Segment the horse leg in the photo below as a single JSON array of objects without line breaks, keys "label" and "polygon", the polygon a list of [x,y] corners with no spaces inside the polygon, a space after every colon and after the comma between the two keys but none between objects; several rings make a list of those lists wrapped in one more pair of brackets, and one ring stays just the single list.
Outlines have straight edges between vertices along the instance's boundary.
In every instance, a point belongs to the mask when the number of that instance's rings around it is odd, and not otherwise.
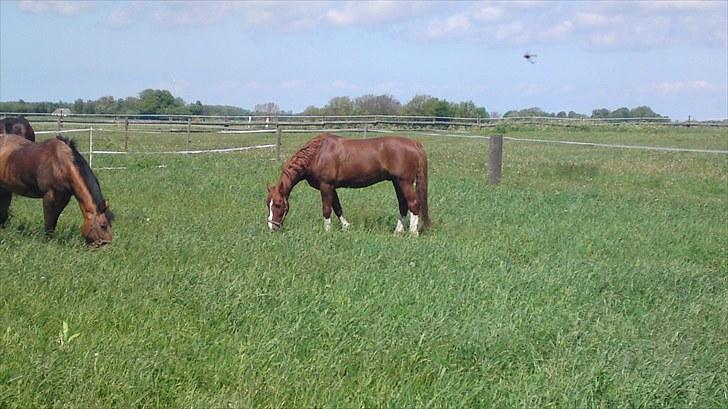
[{"label": "horse leg", "polygon": [[5,189],[0,188],[0,226],[4,225],[8,219],[9,215],[9,209],[11,202],[12,196],[11,192]]},{"label": "horse leg", "polygon": [[413,184],[411,182],[405,181],[404,182],[400,181],[400,186],[406,200],[407,208],[411,212],[410,218],[409,232],[416,237],[419,233],[418,229],[419,215],[419,204]]},{"label": "horse leg", "polygon": [[332,207],[333,203],[334,191],[333,186],[326,184],[322,184],[318,187],[321,193],[322,201],[322,208],[324,220],[324,228],[326,232],[331,231],[331,219]]},{"label": "horse leg", "polygon": [[51,235],[54,231],[59,217],[62,211],[63,211],[70,200],[71,194],[57,192],[50,190],[43,197],[43,204],[45,224],[45,231],[47,235]]},{"label": "horse leg", "polygon": [[397,198],[398,202],[399,210],[399,218],[395,230],[395,234],[399,235],[405,233],[405,221],[407,214],[408,210],[407,201],[398,180],[394,180],[393,183]]},{"label": "horse leg", "polygon": [[335,189],[333,189],[333,208],[334,212],[339,219],[342,225],[342,229],[349,229],[350,223],[345,219],[343,215],[343,211],[340,203],[338,195]]}]

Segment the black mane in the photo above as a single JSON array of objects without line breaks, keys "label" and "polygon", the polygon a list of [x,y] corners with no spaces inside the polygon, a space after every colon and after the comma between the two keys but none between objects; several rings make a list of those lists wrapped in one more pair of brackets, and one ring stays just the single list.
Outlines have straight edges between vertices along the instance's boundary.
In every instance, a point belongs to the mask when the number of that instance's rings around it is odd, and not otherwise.
[{"label": "black mane", "polygon": [[110,223],[113,221],[114,215],[106,206],[106,202],[101,192],[99,183],[95,175],[92,171],[88,163],[78,150],[74,140],[58,135],[56,138],[70,147],[74,157],[74,161],[90,193],[98,211],[105,214]]}]

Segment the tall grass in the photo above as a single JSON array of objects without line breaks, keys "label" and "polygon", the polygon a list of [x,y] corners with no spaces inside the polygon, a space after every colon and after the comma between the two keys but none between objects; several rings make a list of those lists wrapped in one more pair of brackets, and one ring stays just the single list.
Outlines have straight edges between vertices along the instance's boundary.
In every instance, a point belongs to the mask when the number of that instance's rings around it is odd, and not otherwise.
[{"label": "tall grass", "polygon": [[[112,246],[98,251],[85,247],[79,233],[80,215],[73,201],[62,215],[55,238],[43,237],[41,204],[36,200],[14,198],[11,221],[0,232],[0,407],[725,407],[728,403],[728,164],[725,155],[632,151],[506,142],[502,185],[485,186],[486,140],[420,137],[430,156],[430,209],[434,226],[418,238],[393,236],[397,203],[391,184],[339,192],[351,230],[324,233],[319,193],[302,183],[293,192],[284,230],[271,235],[266,227],[265,185],[275,182],[281,168],[270,149],[227,155],[99,157],[97,165],[127,169],[95,171],[117,215]],[[692,137],[691,145],[726,146],[726,134],[692,129],[656,136],[666,147]],[[590,130],[549,135],[535,129],[530,133],[562,139],[629,138],[629,133],[612,136]],[[291,154],[308,136],[285,136],[285,154]],[[633,138],[644,137],[639,127]]]}]

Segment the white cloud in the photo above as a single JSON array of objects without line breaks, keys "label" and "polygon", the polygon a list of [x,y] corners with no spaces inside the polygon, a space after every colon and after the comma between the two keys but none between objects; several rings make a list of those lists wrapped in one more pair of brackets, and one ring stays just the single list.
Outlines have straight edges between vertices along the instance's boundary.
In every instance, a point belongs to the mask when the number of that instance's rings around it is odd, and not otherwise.
[{"label": "white cloud", "polygon": [[542,36],[544,39],[551,40],[561,39],[573,32],[574,28],[574,24],[570,21],[566,20],[553,27],[550,28],[545,31]]},{"label": "white cloud", "polygon": [[201,2],[192,1],[187,2],[174,2],[158,3],[161,7],[156,10],[153,14],[154,19],[159,25],[166,26],[199,26],[212,25],[218,23],[233,13],[238,6],[239,8],[239,3],[227,1]]},{"label": "white cloud", "polygon": [[711,90],[711,85],[707,81],[701,80],[690,80],[686,81],[665,81],[658,84],[657,89],[664,94],[674,94],[698,91],[704,91]]},{"label": "white cloud", "polygon": [[697,11],[715,9],[720,8],[721,1],[709,0],[710,1],[687,0],[671,0],[669,1],[643,1],[637,2],[641,8],[649,11],[664,10],[676,10],[680,11],[699,10]]},{"label": "white cloud", "polygon": [[516,92],[520,95],[526,97],[531,97],[543,94],[546,90],[545,86],[541,84],[518,84],[515,88]]},{"label": "white cloud", "polygon": [[445,20],[431,22],[427,28],[426,34],[429,39],[444,39],[463,36],[467,35],[472,26],[469,17],[463,14],[458,14],[451,16]]},{"label": "white cloud", "polygon": [[76,1],[49,1],[27,0],[23,0],[19,2],[19,10],[35,14],[54,14],[64,16],[71,16],[79,14],[92,8],[92,3]]},{"label": "white cloud", "polygon": [[325,14],[325,20],[332,25],[339,26],[376,25],[406,19],[412,15],[416,15],[418,11],[424,8],[425,4],[417,2],[384,1],[356,2],[351,1],[344,3],[344,8],[337,8],[328,10]]},{"label": "white cloud", "polygon": [[338,79],[333,81],[332,85],[334,89],[340,90],[353,91],[357,91],[361,89],[361,87],[355,84],[350,83],[344,80]]},{"label": "white cloud", "polygon": [[288,81],[284,81],[279,84],[279,88],[286,89],[300,88],[305,86],[306,84],[304,81],[300,80],[286,80]]},{"label": "white cloud", "polygon": [[486,5],[481,8],[476,10],[473,14],[473,20],[480,22],[486,22],[495,21],[501,18],[504,13],[503,9],[489,5]]},{"label": "white cloud", "polygon": [[594,48],[627,49],[665,48],[675,46],[728,47],[728,3],[723,1],[709,2],[688,1],[626,2],[408,2],[392,1],[349,2],[318,1],[314,2],[222,1],[207,2],[195,1],[111,3],[102,3],[21,1],[20,8],[28,12],[68,15],[102,4],[107,9],[106,24],[113,28],[125,28],[145,20],[161,27],[203,27],[233,22],[243,31],[286,34],[327,30],[346,30],[363,27],[385,31],[400,38],[428,42],[454,42],[479,44],[489,47],[568,43]]},{"label": "white cloud", "polygon": [[575,14],[575,20],[578,25],[586,27],[606,26],[607,25],[616,23],[615,17],[593,12],[579,12]]},{"label": "white cloud", "polygon": [[133,21],[132,16],[133,14],[131,13],[129,8],[114,8],[111,12],[107,17],[106,22],[108,27],[116,29],[127,28],[131,26]]}]

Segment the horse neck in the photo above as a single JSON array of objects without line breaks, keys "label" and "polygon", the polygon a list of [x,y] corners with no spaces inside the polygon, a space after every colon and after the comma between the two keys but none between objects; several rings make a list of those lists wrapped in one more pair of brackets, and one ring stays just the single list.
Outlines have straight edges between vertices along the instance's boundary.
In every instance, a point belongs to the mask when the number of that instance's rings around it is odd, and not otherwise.
[{"label": "horse neck", "polygon": [[283,170],[283,171],[279,179],[278,184],[278,188],[280,193],[286,198],[288,198],[293,188],[297,184],[303,179],[302,170],[298,169],[291,168],[287,168]]},{"label": "horse neck", "polygon": [[92,194],[83,177],[80,173],[77,168],[74,167],[74,169],[71,173],[71,179],[74,197],[75,197],[84,216],[88,220],[99,213],[98,206],[94,199]]},{"label": "horse neck", "polygon": [[294,154],[283,166],[282,172],[279,181],[279,191],[287,198],[294,186],[306,177],[312,162],[318,154],[324,139],[323,135],[311,140]]}]

